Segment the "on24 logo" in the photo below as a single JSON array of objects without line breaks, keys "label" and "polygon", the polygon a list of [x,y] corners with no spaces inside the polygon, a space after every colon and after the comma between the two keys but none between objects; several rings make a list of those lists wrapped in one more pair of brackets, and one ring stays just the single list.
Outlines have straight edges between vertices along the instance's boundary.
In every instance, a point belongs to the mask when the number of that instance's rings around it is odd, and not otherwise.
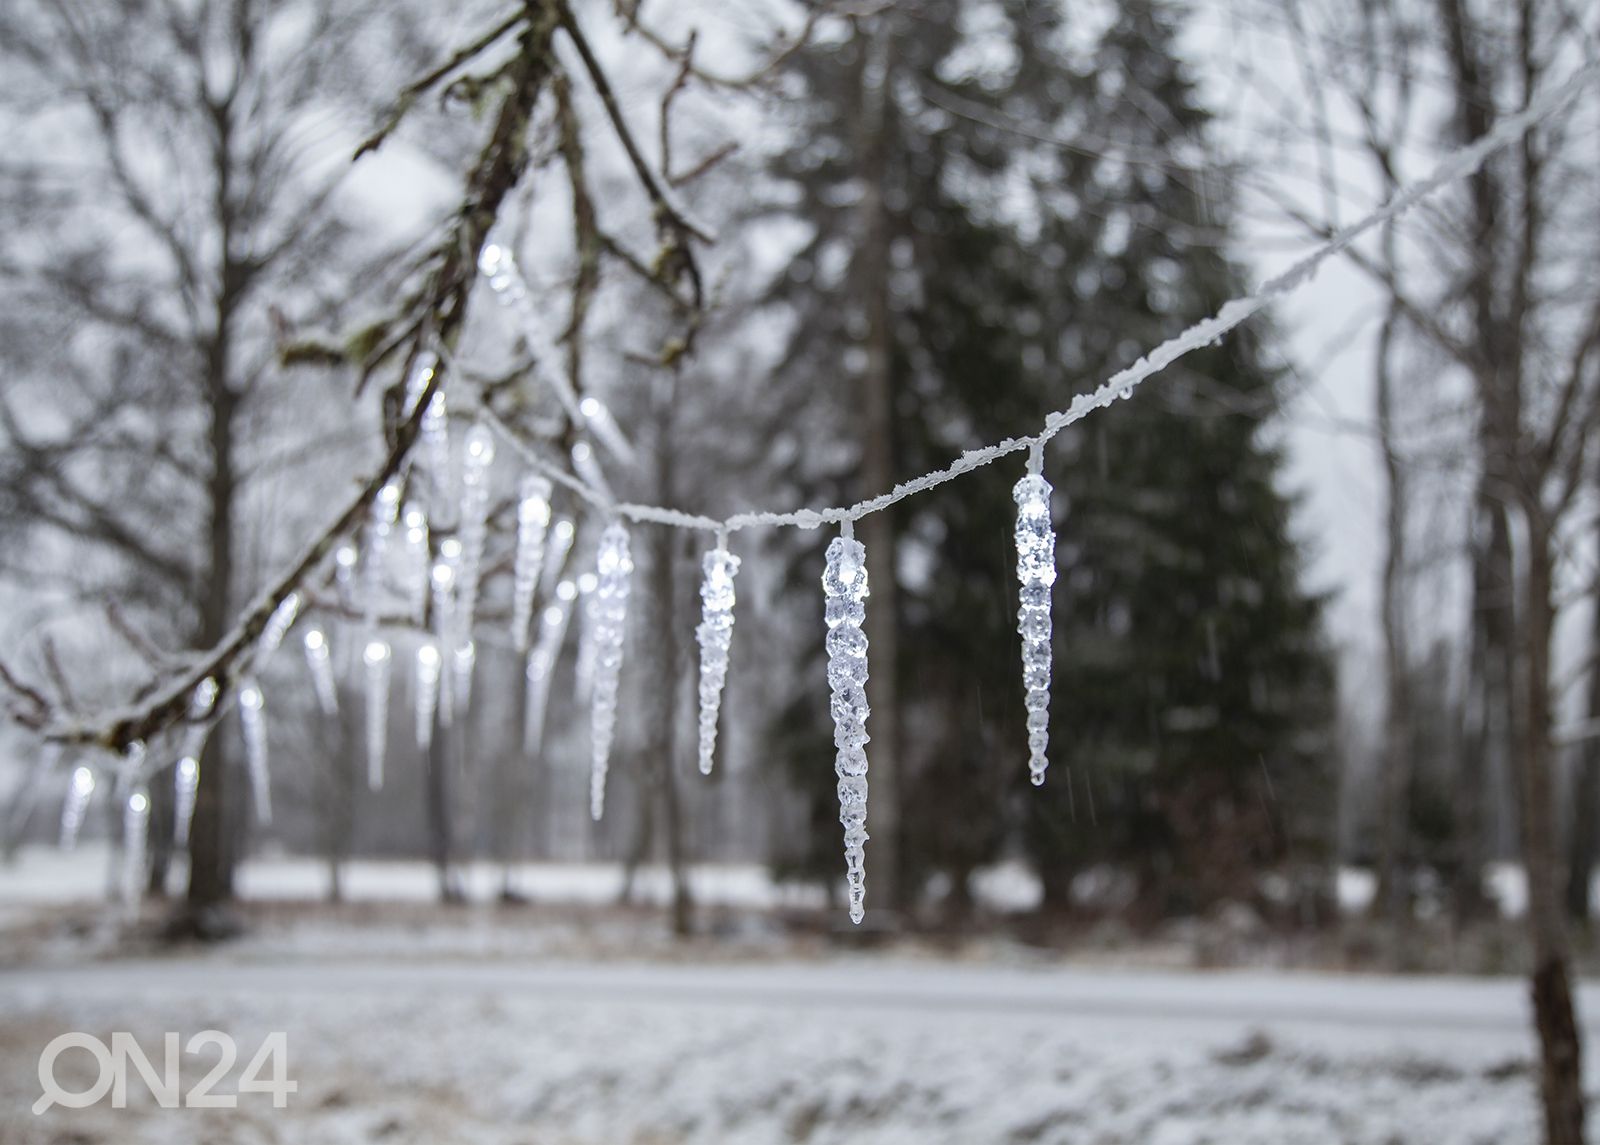
[{"label": "on24 logo", "polygon": [[[78,1110],[96,1104],[110,1092],[113,1108],[126,1108],[130,1064],[161,1108],[179,1107],[180,1060],[178,1032],[164,1034],[163,1069],[160,1074],[130,1032],[113,1032],[109,1048],[97,1036],[71,1031],[55,1037],[40,1054],[37,1073],[43,1092],[31,1108],[36,1117],[55,1105]],[[275,1108],[286,1108],[289,1095],[298,1091],[298,1083],[288,1077],[287,1032],[270,1032],[241,1073],[234,1093],[212,1093],[213,1088],[232,1070],[239,1054],[233,1038],[220,1030],[204,1030],[191,1036],[183,1047],[184,1054],[199,1055],[208,1045],[219,1047],[219,1062],[183,1094],[182,1103],[187,1108],[236,1108],[239,1093],[270,1093]],[[55,1077],[56,1060],[69,1049],[86,1050],[96,1061],[99,1076],[91,1087],[77,1092],[66,1090]]]}]

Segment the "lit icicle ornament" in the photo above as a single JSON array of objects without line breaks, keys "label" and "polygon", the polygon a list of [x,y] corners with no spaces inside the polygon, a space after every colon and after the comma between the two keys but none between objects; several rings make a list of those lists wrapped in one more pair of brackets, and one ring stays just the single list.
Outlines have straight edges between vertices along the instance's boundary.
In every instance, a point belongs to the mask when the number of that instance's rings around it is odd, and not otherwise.
[{"label": "lit icicle ornament", "polygon": [[735,605],[734,579],[740,566],[740,559],[726,550],[725,541],[720,540],[717,547],[703,557],[702,620],[696,631],[696,637],[701,651],[699,687],[699,767],[702,774],[709,775],[712,771],[721,701],[727,674]]},{"label": "lit icicle ornament", "polygon": [[469,640],[455,649],[452,656],[453,681],[452,698],[456,710],[464,719],[470,706],[472,687],[476,658],[476,647],[474,642]]},{"label": "lit icicle ornament", "polygon": [[388,707],[392,653],[387,641],[373,640],[366,645],[363,657],[366,681],[366,738],[368,787],[373,791],[383,787],[387,731]]},{"label": "lit icicle ornament", "polygon": [[549,528],[543,569],[540,580],[547,594],[555,591],[564,570],[566,559],[574,544],[576,529],[571,519],[561,518]]},{"label": "lit icicle ornament", "polygon": [[416,741],[419,748],[426,750],[432,743],[435,717],[439,699],[441,680],[441,660],[438,648],[433,642],[424,642],[417,650],[415,658],[414,686],[415,694],[415,725]]},{"label": "lit icicle ornament", "polygon": [[[433,395],[420,423],[419,432],[426,467],[429,473],[433,498],[429,505],[437,517],[437,507],[448,500],[450,449],[447,406],[444,388],[439,388]],[[432,377],[434,366],[431,361],[426,367],[427,378],[423,378],[423,386]],[[420,386],[416,394],[420,398]]]},{"label": "lit icicle ornament", "polygon": [[461,557],[456,579],[456,592],[459,634],[456,646],[461,648],[471,641],[486,542],[489,507],[489,470],[495,454],[493,433],[481,422],[473,425],[466,438],[466,453],[462,476],[462,493],[460,523]]},{"label": "lit icicle ornament", "polygon": [[596,604],[595,595],[598,579],[593,572],[586,572],[577,577],[576,586],[578,594],[579,628],[576,656],[574,668],[574,698],[580,704],[588,704],[592,698],[596,661],[595,633],[596,623]]},{"label": "lit icicle ornament", "polygon": [[338,691],[331,660],[331,652],[326,634],[320,628],[312,628],[305,633],[303,640],[305,655],[319,707],[326,716],[336,716],[338,711]]},{"label": "lit icicle ornament", "polygon": [[352,604],[354,575],[359,559],[358,551],[354,545],[347,542],[337,549],[335,555],[335,581],[342,604],[347,607]]},{"label": "lit icicle ornament", "polygon": [[[439,560],[433,566],[431,577],[436,640],[441,650],[454,648],[456,635],[455,603],[456,565],[459,559],[461,547],[460,542],[452,536],[441,543]],[[447,676],[442,678],[438,703],[440,724],[449,727],[453,721],[454,707],[450,680]]]},{"label": "lit icicle ornament", "polygon": [[1054,533],[1051,525],[1050,502],[1052,489],[1040,471],[1040,449],[1035,445],[1028,472],[1014,487],[1013,496],[1018,508],[1015,532],[1017,555],[1016,570],[1020,587],[1018,622],[1026,699],[1030,780],[1036,786],[1043,785],[1048,764],[1047,756],[1052,656],[1051,590],[1056,578]]},{"label": "lit icicle ornament", "polygon": [[374,499],[368,533],[368,542],[365,554],[364,616],[366,629],[370,632],[376,627],[379,599],[383,591],[389,538],[399,517],[400,491],[395,481],[388,481],[379,490]]},{"label": "lit icicle ornament", "polygon": [[591,815],[596,822],[602,818],[609,757],[615,730],[621,667],[623,661],[626,611],[633,565],[628,530],[619,522],[614,521],[603,531],[599,544],[596,573],[596,588],[590,603],[593,614],[595,667],[591,704]]},{"label": "lit icicle ornament", "polygon": [[302,603],[302,598],[298,591],[290,592],[273,612],[264,626],[259,643],[260,660],[264,661],[277,651],[298,616]]},{"label": "lit icicle ornament", "polygon": [[150,800],[147,790],[143,785],[137,785],[127,799],[123,813],[123,869],[120,889],[123,907],[129,913],[136,913],[147,875],[146,864]]},{"label": "lit icicle ornament", "polygon": [[428,521],[425,513],[419,506],[407,504],[402,515],[405,532],[405,580],[408,610],[414,622],[421,625],[425,617],[430,584],[431,568]]},{"label": "lit icicle ornament", "polygon": [[542,616],[539,636],[529,656],[526,671],[527,686],[524,725],[524,752],[535,754],[541,746],[551,682],[569,621],[574,601],[579,593],[573,581],[562,581],[556,587],[556,601],[545,609]]},{"label": "lit icicle ornament", "polygon": [[64,851],[74,849],[96,785],[94,773],[89,767],[80,764],[72,771],[63,805],[60,829],[59,844]]},{"label": "lit icicle ornament", "polygon": [[174,791],[175,799],[174,822],[174,844],[180,849],[188,844],[197,794],[200,767],[198,759],[192,755],[186,755],[177,761],[174,771]]},{"label": "lit icicle ornament", "polygon": [[523,478],[519,492],[517,541],[514,561],[512,635],[518,653],[527,653],[530,645],[535,593],[542,573],[550,515],[551,482],[539,474],[528,474]]},{"label": "lit icicle ornament", "polygon": [[272,817],[267,734],[264,709],[264,695],[258,682],[252,678],[242,681],[238,695],[239,713],[245,748],[247,769],[258,820],[261,824],[270,824]]},{"label": "lit icicle ornament", "polygon": [[851,920],[858,925],[863,919],[865,886],[864,846],[868,839],[865,827],[868,787],[865,745],[870,739],[865,727],[869,711],[865,689],[868,676],[867,639],[863,630],[868,583],[864,546],[853,538],[850,522],[846,522],[844,533],[828,544],[824,574],[826,638],[832,716],[835,724],[837,791],[840,802],[840,821],[843,826]]},{"label": "lit icicle ornament", "polygon": [[199,683],[192,694],[187,716],[188,726],[184,735],[182,751],[184,755],[198,758],[212,729],[209,720],[214,711],[220,689],[215,678],[208,676]]}]

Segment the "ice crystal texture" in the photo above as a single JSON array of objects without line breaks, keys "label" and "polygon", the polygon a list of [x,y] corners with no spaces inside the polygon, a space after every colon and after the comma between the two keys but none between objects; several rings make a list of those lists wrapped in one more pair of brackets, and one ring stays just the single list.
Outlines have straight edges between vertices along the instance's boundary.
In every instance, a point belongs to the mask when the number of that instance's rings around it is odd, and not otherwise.
[{"label": "ice crystal texture", "polygon": [[1018,507],[1015,534],[1020,595],[1018,618],[1027,715],[1030,779],[1035,786],[1043,784],[1048,763],[1047,755],[1052,657],[1051,589],[1056,579],[1055,542],[1050,513],[1051,485],[1038,473],[1029,473],[1017,483],[1012,494]]},{"label": "ice crystal texture", "polygon": [[600,537],[596,571],[596,587],[590,597],[595,665],[591,699],[591,816],[597,821],[603,816],[607,769],[616,724],[620,675],[623,659],[626,612],[633,564],[628,531],[620,522],[611,522]]},{"label": "ice crystal texture", "polygon": [[858,923],[863,919],[865,886],[864,846],[868,839],[865,828],[868,786],[865,746],[869,739],[865,724],[870,711],[864,689],[868,678],[867,639],[863,631],[868,583],[864,546],[851,537],[837,537],[828,545],[824,575],[826,635],[831,705],[835,728],[837,790],[840,803],[840,819],[843,826],[851,922]]},{"label": "ice crystal texture", "polygon": [[512,635],[517,651],[526,653],[530,645],[535,593],[542,573],[550,515],[551,481],[537,474],[528,474],[523,478],[519,493],[517,538],[514,561]]},{"label": "ice crystal texture", "polygon": [[727,674],[735,605],[734,579],[740,566],[740,559],[720,546],[703,557],[702,620],[696,631],[700,652],[699,704],[699,765],[701,773],[708,775],[712,772],[720,708]]}]

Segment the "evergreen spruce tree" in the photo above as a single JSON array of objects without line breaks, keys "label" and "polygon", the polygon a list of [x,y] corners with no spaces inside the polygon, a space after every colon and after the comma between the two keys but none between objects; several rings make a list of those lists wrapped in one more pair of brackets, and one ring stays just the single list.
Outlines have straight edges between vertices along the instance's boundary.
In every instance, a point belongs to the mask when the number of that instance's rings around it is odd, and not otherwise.
[{"label": "evergreen spruce tree", "polygon": [[[1275,410],[1275,378],[1255,331],[1190,357],[1127,401],[1064,432],[1046,454],[1059,535],[1051,773],[1043,790],[1029,789],[1018,649],[1010,488],[1023,466],[1000,466],[898,506],[894,520],[902,774],[902,876],[911,890],[942,873],[961,906],[968,873],[1016,841],[1039,868],[1050,903],[1064,904],[1072,875],[1087,862],[1108,861],[1134,874],[1145,904],[1164,913],[1254,893],[1264,866],[1313,855],[1332,823],[1323,735],[1331,696],[1331,670],[1319,638],[1319,604],[1300,589],[1287,500],[1275,482],[1282,460],[1260,432]],[[832,388],[831,405],[848,411],[861,374],[874,258],[888,259],[894,468],[902,478],[942,465],[961,451],[1028,429],[1152,345],[1215,310],[1242,285],[1225,252],[1229,223],[1216,176],[1205,176],[1207,119],[1174,56],[1172,17],[1159,2],[1126,4],[1091,39],[1056,5],[925,0],[855,23],[849,35],[801,53],[795,65],[806,91],[803,143],[777,163],[810,236],[773,294],[797,316],[783,370],[798,384]],[[792,757],[824,827],[833,790],[825,725]],[[864,168],[881,181],[887,235],[873,250],[859,212]],[[837,474],[818,473],[822,492],[870,496]],[[815,860],[837,867],[836,827],[814,845]],[[802,710],[827,711],[807,695],[786,727],[794,733]],[[795,567],[813,575],[821,556],[807,551]]]}]

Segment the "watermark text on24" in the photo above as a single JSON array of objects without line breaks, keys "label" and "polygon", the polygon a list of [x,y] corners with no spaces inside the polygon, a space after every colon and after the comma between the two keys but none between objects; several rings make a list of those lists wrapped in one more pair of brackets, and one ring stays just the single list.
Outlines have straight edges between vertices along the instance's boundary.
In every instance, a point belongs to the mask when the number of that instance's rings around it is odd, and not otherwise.
[{"label": "watermark text on24", "polygon": [[[126,1108],[130,1073],[134,1074],[162,1108],[236,1108],[240,1094],[270,1094],[274,1108],[286,1108],[289,1095],[298,1091],[298,1083],[288,1077],[288,1035],[282,1031],[268,1033],[240,1074],[232,1092],[218,1092],[218,1085],[227,1079],[240,1055],[233,1037],[219,1030],[203,1030],[191,1036],[180,1048],[181,1035],[170,1031],[163,1036],[159,1068],[131,1033],[113,1032],[109,1046],[97,1036],[77,1031],[60,1034],[45,1046],[38,1061],[38,1078],[43,1092],[31,1108],[36,1117],[56,1105],[72,1109],[88,1108],[109,1096],[113,1108]],[[91,1057],[96,1079],[86,1088],[70,1091],[57,1077],[58,1062],[75,1050]],[[217,1061],[180,1094],[183,1057],[209,1057],[208,1047],[217,1047]]]}]

